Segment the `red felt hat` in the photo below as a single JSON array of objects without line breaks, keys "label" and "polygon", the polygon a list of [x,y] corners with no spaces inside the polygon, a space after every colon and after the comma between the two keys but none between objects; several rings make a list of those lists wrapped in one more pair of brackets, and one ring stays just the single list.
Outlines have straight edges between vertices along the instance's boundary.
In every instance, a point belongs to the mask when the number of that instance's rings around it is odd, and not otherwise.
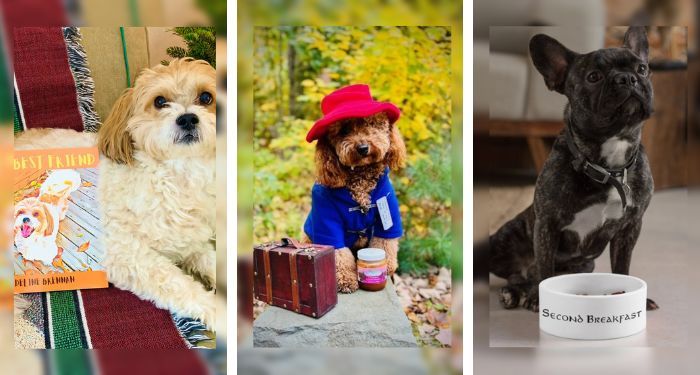
[{"label": "red felt hat", "polygon": [[320,120],[316,121],[308,133],[306,137],[307,142],[311,142],[323,136],[330,125],[340,120],[349,118],[366,117],[381,112],[385,112],[392,124],[400,118],[400,111],[394,104],[387,102],[380,102],[374,101],[370,93],[369,85],[357,84],[341,88],[324,97],[321,103],[321,108],[324,115]]}]

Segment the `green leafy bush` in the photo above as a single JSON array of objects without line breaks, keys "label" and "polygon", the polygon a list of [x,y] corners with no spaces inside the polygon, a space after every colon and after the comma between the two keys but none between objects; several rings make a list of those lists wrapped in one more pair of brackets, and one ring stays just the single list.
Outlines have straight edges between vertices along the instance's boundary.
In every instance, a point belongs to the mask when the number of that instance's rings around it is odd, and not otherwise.
[{"label": "green leafy bush", "polygon": [[[216,32],[214,27],[176,27],[171,30],[173,33],[182,37],[187,47],[186,49],[178,46],[167,47],[166,52],[170,57],[175,58],[191,57],[197,59],[206,61],[215,68],[216,66]],[[164,65],[169,65],[167,59],[160,62]]]},{"label": "green leafy bush", "polygon": [[452,240],[450,211],[452,191],[451,152],[449,145],[447,147],[430,151],[429,158],[422,159],[407,167],[404,178],[398,179],[395,183],[398,197],[401,202],[402,217],[405,230],[404,236],[400,244],[399,259],[399,271],[405,272],[422,273],[431,265],[451,267]]}]

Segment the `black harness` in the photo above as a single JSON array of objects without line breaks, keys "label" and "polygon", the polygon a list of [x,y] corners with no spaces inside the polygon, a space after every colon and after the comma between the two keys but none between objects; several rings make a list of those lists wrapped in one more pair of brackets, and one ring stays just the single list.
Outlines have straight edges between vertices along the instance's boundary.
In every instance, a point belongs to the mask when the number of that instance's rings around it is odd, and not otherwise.
[{"label": "black harness", "polygon": [[635,163],[638,155],[639,147],[637,147],[631,157],[623,167],[619,169],[606,168],[600,165],[589,162],[586,158],[578,149],[572,137],[573,131],[570,126],[567,126],[564,133],[567,145],[574,158],[572,165],[575,170],[584,174],[594,181],[604,185],[610,184],[614,186],[621,198],[623,212],[625,211],[630,192],[630,188],[627,182],[628,169]]}]

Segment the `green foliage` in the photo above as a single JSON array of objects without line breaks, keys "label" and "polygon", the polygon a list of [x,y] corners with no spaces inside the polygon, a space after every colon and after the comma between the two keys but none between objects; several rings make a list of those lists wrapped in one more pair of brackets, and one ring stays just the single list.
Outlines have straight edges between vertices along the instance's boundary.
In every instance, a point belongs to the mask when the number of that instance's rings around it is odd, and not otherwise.
[{"label": "green foliage", "polygon": [[452,241],[450,210],[452,193],[451,188],[452,173],[451,168],[451,148],[448,144],[446,147],[431,150],[428,158],[424,158],[407,167],[404,178],[395,179],[395,185],[401,204],[402,217],[404,222],[405,234],[400,244],[399,259],[399,271],[404,272],[422,273],[431,265],[451,267]]},{"label": "green foliage", "polygon": [[400,203],[405,234],[400,244],[401,270],[421,272],[430,264],[449,266],[451,249],[451,116],[451,30],[446,27],[257,27],[254,33],[254,215],[254,242],[262,242],[285,236],[300,237],[302,225],[310,208],[310,190],[314,180],[314,146],[303,139],[315,120],[321,118],[320,103],[325,95],[342,86],[359,83],[369,84],[376,100],[393,102],[402,110],[401,118],[397,123],[406,143],[408,154],[407,168],[391,174]]},{"label": "green foliage", "polygon": [[172,46],[174,47],[167,47],[166,52],[170,57],[175,58],[182,58],[186,56],[187,52],[186,50],[181,47],[177,46]]},{"label": "green foliage", "polygon": [[[216,32],[214,27],[174,27],[171,31],[178,36],[182,37],[187,47],[186,49],[177,46],[167,47],[166,52],[170,57],[175,58],[190,57],[207,61],[214,67],[216,67]],[[162,61],[162,65],[168,65],[168,61]]]},{"label": "green foliage", "polygon": [[197,4],[201,7],[210,18],[213,23],[217,33],[225,36],[226,32],[226,10],[227,4],[226,0],[197,0]]}]

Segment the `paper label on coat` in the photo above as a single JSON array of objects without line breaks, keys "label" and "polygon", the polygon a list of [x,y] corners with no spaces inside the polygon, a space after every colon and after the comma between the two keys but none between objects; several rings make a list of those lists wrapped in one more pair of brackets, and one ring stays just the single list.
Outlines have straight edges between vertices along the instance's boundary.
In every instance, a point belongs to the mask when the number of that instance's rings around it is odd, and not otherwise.
[{"label": "paper label on coat", "polygon": [[380,217],[384,230],[387,230],[393,226],[393,222],[388,204],[387,197],[383,197],[377,200],[377,206]]}]

